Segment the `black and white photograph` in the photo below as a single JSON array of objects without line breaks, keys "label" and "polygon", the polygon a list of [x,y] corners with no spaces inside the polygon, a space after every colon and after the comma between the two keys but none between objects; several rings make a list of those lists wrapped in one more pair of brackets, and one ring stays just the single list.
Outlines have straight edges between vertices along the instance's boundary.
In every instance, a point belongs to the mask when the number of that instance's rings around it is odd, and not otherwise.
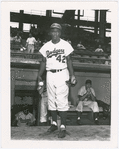
[{"label": "black and white photograph", "polygon": [[[54,2],[48,3],[44,2],[24,2],[8,2],[10,3],[3,4],[1,16],[5,25],[2,26],[4,30],[2,40],[2,52],[1,56],[6,62],[4,74],[8,71],[6,81],[7,83],[2,91],[3,95],[8,97],[8,99],[2,97],[2,110],[7,111],[7,118],[8,123],[1,125],[7,128],[6,129],[2,129],[4,134],[4,145],[7,131],[9,132],[9,141],[14,145],[12,142],[17,142],[22,146],[21,140],[27,146],[34,148],[37,144],[41,148],[45,148],[43,144],[48,145],[44,141],[50,143],[53,141],[60,144],[59,147],[64,148],[63,143],[71,148],[81,148],[83,143],[87,149],[89,147],[88,144],[98,149],[100,144],[103,147],[108,147],[112,144],[116,149],[117,145],[117,125],[118,117],[117,104],[118,106],[117,95],[117,58],[118,53],[117,44],[117,22],[115,14],[117,13],[117,6],[115,2],[106,5],[106,2],[102,3],[89,3],[92,5],[88,7],[89,2],[79,3],[81,2],[74,3],[68,2],[64,3]],[[2,122],[6,121],[5,116],[2,116]],[[72,143],[70,147],[68,142]],[[7,40],[7,44],[5,44],[5,40]],[[90,143],[94,142],[94,146]],[[8,28],[5,31],[5,26]],[[8,93],[5,92],[8,88]],[[6,16],[4,13],[6,9]]]}]

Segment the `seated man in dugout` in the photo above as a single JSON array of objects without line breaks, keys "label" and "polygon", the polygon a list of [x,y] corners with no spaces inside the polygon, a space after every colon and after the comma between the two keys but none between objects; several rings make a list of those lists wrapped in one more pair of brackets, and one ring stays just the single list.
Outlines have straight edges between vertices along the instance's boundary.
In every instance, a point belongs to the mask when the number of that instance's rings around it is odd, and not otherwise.
[{"label": "seated man in dugout", "polygon": [[35,118],[32,113],[30,113],[28,109],[28,105],[24,105],[23,107],[23,111],[18,112],[15,116],[15,118],[13,122],[12,121],[12,126],[16,126],[20,127],[25,126],[34,126],[35,124]]},{"label": "seated man in dugout", "polygon": [[96,101],[95,92],[93,88],[92,87],[92,81],[90,80],[86,80],[85,85],[80,88],[78,92],[78,104],[76,108],[77,114],[78,115],[77,122],[80,126],[81,122],[80,123],[81,118],[81,115],[83,111],[83,106],[87,106],[92,109],[92,110],[94,113],[94,118],[95,124],[97,124],[98,126],[99,122],[98,119],[99,109],[98,105]]}]

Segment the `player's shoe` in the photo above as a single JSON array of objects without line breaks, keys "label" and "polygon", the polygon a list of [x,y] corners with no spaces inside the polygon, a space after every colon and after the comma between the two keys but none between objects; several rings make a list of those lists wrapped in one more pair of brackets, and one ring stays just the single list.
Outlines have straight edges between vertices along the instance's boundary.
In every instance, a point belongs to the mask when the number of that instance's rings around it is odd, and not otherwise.
[{"label": "player's shoe", "polygon": [[99,120],[97,118],[95,121],[96,126],[97,125],[99,125]]},{"label": "player's shoe", "polygon": [[60,128],[59,135],[58,133],[58,138],[64,138],[66,135],[66,129],[64,128]]},{"label": "player's shoe", "polygon": [[50,133],[51,132],[53,132],[59,128],[57,126],[52,124],[51,127],[46,131]]}]

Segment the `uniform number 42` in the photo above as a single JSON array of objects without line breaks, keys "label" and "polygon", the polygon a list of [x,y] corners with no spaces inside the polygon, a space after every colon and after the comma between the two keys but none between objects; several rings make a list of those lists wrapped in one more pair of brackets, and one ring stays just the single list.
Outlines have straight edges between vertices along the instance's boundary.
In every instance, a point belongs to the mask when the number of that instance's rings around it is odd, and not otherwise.
[{"label": "uniform number 42", "polygon": [[66,57],[64,56],[58,55],[56,59],[57,60],[60,62],[65,63],[65,61]]}]

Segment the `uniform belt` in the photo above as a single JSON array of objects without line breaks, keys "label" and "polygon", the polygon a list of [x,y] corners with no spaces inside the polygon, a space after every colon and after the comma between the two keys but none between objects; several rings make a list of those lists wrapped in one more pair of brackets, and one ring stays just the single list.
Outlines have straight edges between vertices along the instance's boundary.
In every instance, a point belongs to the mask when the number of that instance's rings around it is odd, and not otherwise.
[{"label": "uniform belt", "polygon": [[53,70],[48,70],[51,71],[53,73],[59,72],[65,69],[51,69]]}]

